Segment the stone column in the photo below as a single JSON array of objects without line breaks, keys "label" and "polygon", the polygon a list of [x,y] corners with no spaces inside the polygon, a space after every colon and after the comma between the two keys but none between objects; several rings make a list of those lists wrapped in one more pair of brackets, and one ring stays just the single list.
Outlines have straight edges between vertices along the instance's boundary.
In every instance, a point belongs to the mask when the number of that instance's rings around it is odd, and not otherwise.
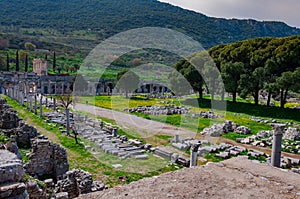
[{"label": "stone column", "polygon": [[66,117],[66,131],[68,137],[70,134],[70,114],[69,109],[65,109]]},{"label": "stone column", "polygon": [[283,133],[285,126],[284,124],[272,124],[273,130],[273,139],[272,152],[271,161],[271,165],[275,167],[280,167],[281,159],[281,149],[282,139]]},{"label": "stone column", "polygon": [[37,114],[37,96],[35,93],[34,98],[34,113]]},{"label": "stone column", "polygon": [[29,104],[30,102],[29,107],[29,111],[32,112],[32,96],[30,96],[30,100]]},{"label": "stone column", "polygon": [[198,144],[192,144],[190,151],[190,167],[197,166],[197,162],[198,148],[200,147],[200,143],[196,143]]},{"label": "stone column", "polygon": [[56,110],[56,98],[53,98],[53,110]]},{"label": "stone column", "polygon": [[43,116],[42,107],[42,98],[43,98],[41,94],[40,99],[40,118],[44,117]]},{"label": "stone column", "polygon": [[21,93],[20,99],[21,101],[21,105],[24,106],[24,93],[21,92],[20,95]]},{"label": "stone column", "polygon": [[177,133],[175,136],[175,143],[178,143],[179,141],[179,135]]},{"label": "stone column", "polygon": [[118,135],[118,129],[117,128],[113,128],[113,129],[112,133],[114,137],[117,137]]}]

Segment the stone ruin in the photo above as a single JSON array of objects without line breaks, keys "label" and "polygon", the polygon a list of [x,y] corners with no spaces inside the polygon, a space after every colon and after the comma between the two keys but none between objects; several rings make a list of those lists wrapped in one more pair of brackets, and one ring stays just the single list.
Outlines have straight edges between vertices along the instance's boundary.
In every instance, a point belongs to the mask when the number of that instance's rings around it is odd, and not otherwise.
[{"label": "stone ruin", "polygon": [[7,150],[0,150],[0,158],[1,156],[0,163],[0,198],[9,198],[14,199],[12,198],[24,199],[28,197],[28,194],[26,190],[26,186],[22,181],[24,174],[23,164],[21,160],[19,160],[17,156]]},{"label": "stone ruin", "polygon": [[53,143],[47,139],[36,138],[32,140],[32,152],[29,156],[29,163],[24,166],[26,170],[31,176],[35,176],[40,179],[46,176],[51,177],[56,180],[63,177],[61,176],[68,171],[69,167],[67,157],[66,149],[60,145]]},{"label": "stone ruin", "polygon": [[147,114],[152,115],[165,115],[182,114],[187,114],[189,110],[188,108],[183,106],[178,106],[170,105],[168,106],[144,106],[146,107],[139,106],[135,108],[129,108],[124,109],[125,112],[134,113],[134,112]]},{"label": "stone ruin", "polygon": [[250,134],[251,132],[251,130],[247,127],[243,126],[239,126],[239,124],[237,124],[231,121],[228,120],[221,124],[215,124],[212,126],[208,128],[204,128],[202,132],[201,131],[201,135],[205,135],[213,137],[217,137],[221,136],[225,133],[231,132],[235,132],[241,134]]},{"label": "stone ruin", "polygon": [[298,129],[296,128],[289,127],[285,132],[283,138],[284,139],[295,141],[298,140],[296,141],[300,141],[300,131],[296,130]]},{"label": "stone ruin", "polygon": [[[243,144],[250,144],[254,146],[267,147],[268,147],[272,146],[273,138],[273,130],[261,130],[263,131],[259,131],[256,135],[252,135],[248,137],[244,138],[238,138],[236,141]],[[300,132],[295,128],[290,127],[286,129],[285,130],[283,136],[284,141],[282,143],[282,147],[284,151],[286,151],[294,153],[300,153]]]},{"label": "stone ruin", "polygon": [[88,172],[81,170],[75,169],[70,171],[66,172],[65,176],[67,176],[63,179],[58,181],[55,188],[54,192],[59,196],[63,196],[69,198],[73,198],[79,196],[79,194],[83,194],[98,191],[104,190],[106,188],[104,184],[100,182],[94,182],[92,179],[92,175]]},{"label": "stone ruin", "polygon": [[7,105],[5,100],[1,99],[0,102],[1,106],[0,113],[0,127],[1,131],[0,134],[2,134],[10,138],[14,138],[14,139],[19,147],[27,148],[31,148],[31,144],[30,139],[37,137],[38,134],[36,128],[29,125],[19,118],[16,112],[11,107]]},{"label": "stone ruin", "polygon": [[[5,100],[0,99],[0,109],[1,113],[0,118],[0,128],[2,128],[1,133],[9,137],[9,142],[0,146],[0,198],[19,199],[36,198],[43,199],[50,198],[54,193],[56,198],[73,198],[77,196],[81,193],[85,193],[102,190],[107,187],[102,183],[93,181],[90,173],[80,170],[75,170],[68,172],[69,167],[67,157],[66,149],[60,145],[53,143],[43,136],[38,136],[37,130],[20,119],[16,113],[11,107],[7,105]],[[22,156],[19,151],[18,146],[21,146],[27,148],[32,148],[31,154],[29,156],[29,161],[25,166],[21,160]],[[46,177],[50,177],[53,179],[47,179],[43,182],[46,186],[46,188],[39,187],[36,179],[32,179],[25,181],[24,176],[25,172],[39,179],[43,179]],[[72,181],[72,175],[76,179],[74,181],[77,188],[73,194],[72,186],[61,186],[66,184],[61,182],[68,182]],[[61,183],[54,184],[57,180]],[[62,190],[68,192],[61,192]],[[74,193],[79,193],[75,195]]]}]

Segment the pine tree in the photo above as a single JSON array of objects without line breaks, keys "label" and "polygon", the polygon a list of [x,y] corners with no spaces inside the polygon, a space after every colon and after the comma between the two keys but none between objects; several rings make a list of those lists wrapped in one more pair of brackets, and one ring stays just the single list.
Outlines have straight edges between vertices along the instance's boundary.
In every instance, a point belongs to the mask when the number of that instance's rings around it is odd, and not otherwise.
[{"label": "pine tree", "polygon": [[26,53],[25,60],[25,72],[28,72],[28,55]]},{"label": "pine tree", "polygon": [[6,71],[9,71],[9,56],[7,52],[6,66]]},{"label": "pine tree", "polygon": [[20,71],[19,70],[19,53],[17,50],[16,55],[16,72]]}]

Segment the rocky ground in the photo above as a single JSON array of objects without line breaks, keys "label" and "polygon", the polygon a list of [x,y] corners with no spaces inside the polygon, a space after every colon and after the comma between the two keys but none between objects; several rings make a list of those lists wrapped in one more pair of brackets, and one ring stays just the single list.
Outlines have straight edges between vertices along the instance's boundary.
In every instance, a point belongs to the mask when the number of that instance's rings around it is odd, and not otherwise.
[{"label": "rocky ground", "polygon": [[163,174],[159,176],[150,178],[143,179],[125,186],[115,188],[80,196],[79,198],[86,199],[129,198],[127,199],[140,198],[180,198],[238,198],[260,198],[291,199],[300,198],[300,175],[282,170],[269,165],[255,162],[242,157],[238,157],[218,163],[210,163],[204,166],[191,168],[187,168],[173,172]]}]

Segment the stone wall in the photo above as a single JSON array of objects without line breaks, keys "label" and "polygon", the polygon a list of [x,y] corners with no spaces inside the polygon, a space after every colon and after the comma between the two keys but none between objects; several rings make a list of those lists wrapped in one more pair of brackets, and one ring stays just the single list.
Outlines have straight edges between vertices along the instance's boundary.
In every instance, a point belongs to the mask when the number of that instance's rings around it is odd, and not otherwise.
[{"label": "stone wall", "polygon": [[0,198],[13,199],[24,199],[28,197],[28,195],[26,189],[26,185],[22,182],[20,181],[23,179],[24,173],[23,165],[22,161],[18,159],[16,155],[12,153],[7,150],[0,150],[0,158],[1,156],[0,163]]},{"label": "stone wall", "polygon": [[46,176],[50,176],[54,179],[56,180],[62,176],[69,168],[66,151],[66,149],[60,145],[53,143],[47,139],[42,139],[36,138],[32,140],[32,154],[30,154],[29,159],[29,163],[24,166],[26,170],[30,175],[35,176],[40,179]]}]

